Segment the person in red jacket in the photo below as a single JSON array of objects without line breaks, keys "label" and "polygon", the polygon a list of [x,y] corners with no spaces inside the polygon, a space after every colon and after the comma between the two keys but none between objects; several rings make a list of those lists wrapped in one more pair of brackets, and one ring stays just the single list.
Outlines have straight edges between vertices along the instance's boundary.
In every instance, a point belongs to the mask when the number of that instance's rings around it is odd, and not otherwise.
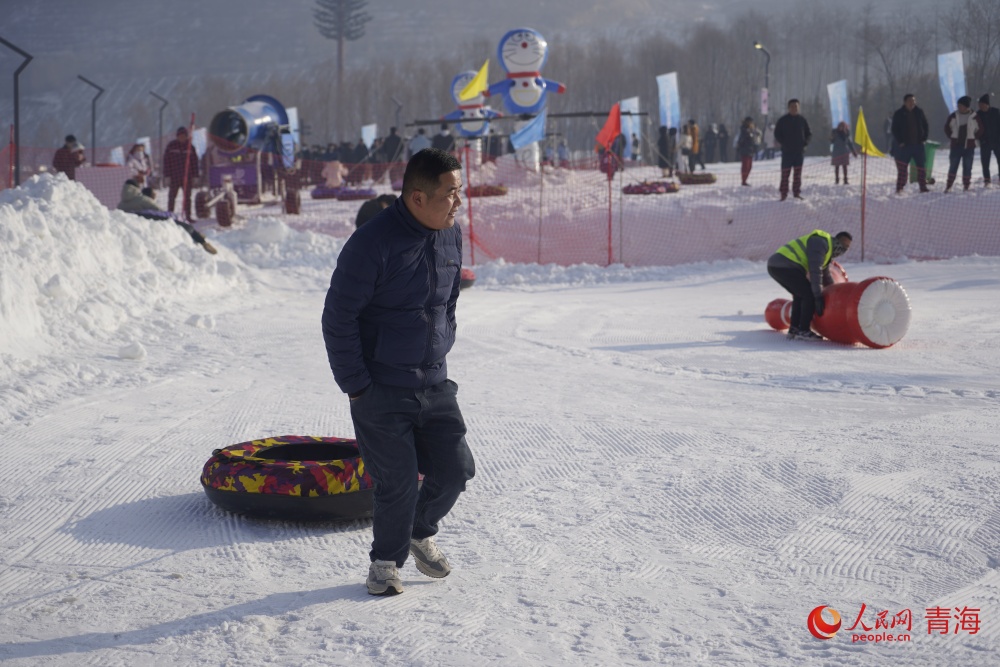
[{"label": "person in red jacket", "polygon": [[982,138],[983,132],[978,116],[971,111],[971,99],[968,95],[957,99],[957,111],[950,114],[945,124],[945,132],[950,140],[950,164],[945,192],[950,191],[956,179],[959,163],[962,163],[963,179],[963,189],[968,190],[971,184],[972,169],[977,139]]},{"label": "person in red jacket", "polygon": [[75,180],[75,171],[77,167],[82,166],[85,162],[85,153],[82,145],[78,143],[74,135],[66,135],[64,146],[59,148],[54,154],[53,163],[53,167],[56,172],[65,173],[70,180]]},{"label": "person in red jacket", "polygon": [[191,184],[199,175],[198,157],[190,141],[190,137],[186,127],[179,127],[176,133],[176,138],[169,142],[164,152],[163,163],[163,176],[169,181],[168,198],[168,211],[173,213],[176,197],[179,189],[183,187],[183,203],[185,220],[193,219],[191,213]]}]

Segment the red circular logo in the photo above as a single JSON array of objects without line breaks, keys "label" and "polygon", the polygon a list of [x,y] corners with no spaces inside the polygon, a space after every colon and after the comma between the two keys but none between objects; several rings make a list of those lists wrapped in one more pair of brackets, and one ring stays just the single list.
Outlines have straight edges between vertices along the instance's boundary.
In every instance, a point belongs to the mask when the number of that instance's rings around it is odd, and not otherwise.
[{"label": "red circular logo", "polygon": [[[831,639],[841,627],[841,618],[839,613],[831,607],[820,605],[813,609],[808,616],[807,626],[812,635],[818,639],[825,640]],[[823,618],[822,614],[824,610],[829,610],[834,622],[829,623]]]}]

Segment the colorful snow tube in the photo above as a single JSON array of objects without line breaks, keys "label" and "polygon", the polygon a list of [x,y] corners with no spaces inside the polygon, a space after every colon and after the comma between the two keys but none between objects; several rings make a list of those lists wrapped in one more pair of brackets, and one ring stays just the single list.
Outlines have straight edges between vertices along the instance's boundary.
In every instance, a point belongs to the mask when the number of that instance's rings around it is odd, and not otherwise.
[{"label": "colorful snow tube", "polygon": [[377,197],[377,193],[374,189],[366,188],[341,188],[336,197],[337,200],[342,201],[355,200],[372,199]]},{"label": "colorful snow tube", "polygon": [[681,184],[687,185],[708,184],[715,183],[717,179],[713,173],[708,173],[704,172],[696,174],[694,173],[681,172],[677,173],[677,177]]},{"label": "colorful snow tube", "polygon": [[316,187],[311,191],[310,195],[312,199],[336,199],[341,201],[348,200],[354,200],[369,199],[376,198],[377,194],[375,190],[368,188],[330,187],[322,185]]},{"label": "colorful snow tube", "polygon": [[499,196],[506,195],[508,191],[507,187],[502,185],[479,185],[477,186],[471,186],[466,189],[466,195],[469,197],[480,197]]},{"label": "colorful snow tube", "polygon": [[650,194],[660,194],[675,193],[679,191],[679,185],[671,181],[643,181],[642,183],[632,184],[623,187],[623,194],[645,195]]},{"label": "colorful snow tube", "polygon": [[831,340],[846,344],[860,343],[873,348],[886,348],[901,340],[908,330],[911,317],[911,310],[907,294],[900,284],[890,278],[879,275],[857,283],[848,282],[831,285],[823,290],[825,305],[824,314],[813,318],[813,330]]},{"label": "colorful snow tube", "polygon": [[234,444],[215,451],[203,467],[201,481],[207,497],[219,507],[230,512],[263,518],[303,521],[349,520],[371,517],[373,505],[374,480],[367,474],[355,440],[346,438],[287,435]]},{"label": "colorful snow tube", "polygon": [[[879,349],[889,347],[901,340],[908,330],[911,314],[908,297],[901,285],[891,278],[880,276],[870,278],[858,283],[842,282],[828,286],[823,292],[825,305],[824,314],[813,318],[812,329],[827,339],[849,345],[859,343],[869,347]],[[788,299],[775,299],[768,304],[765,310],[765,319],[772,328],[780,331],[788,328],[791,303]]]},{"label": "colorful snow tube", "polygon": [[312,199],[336,199],[342,188],[340,187],[329,187],[322,185],[320,185],[311,190],[310,195]]},{"label": "colorful snow tube", "polygon": [[463,267],[461,270],[460,283],[460,289],[465,289],[472,286],[476,280],[476,276],[472,269]]}]

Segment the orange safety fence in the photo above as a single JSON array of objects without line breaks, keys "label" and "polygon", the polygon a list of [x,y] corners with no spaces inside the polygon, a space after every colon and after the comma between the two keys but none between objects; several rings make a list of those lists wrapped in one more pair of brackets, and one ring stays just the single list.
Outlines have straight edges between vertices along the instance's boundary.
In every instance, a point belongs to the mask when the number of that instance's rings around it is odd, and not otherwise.
[{"label": "orange safety fence", "polygon": [[[1000,210],[1000,187],[984,184],[977,153],[970,190],[963,192],[961,172],[951,192],[944,194],[949,151],[938,150],[930,172],[931,193],[919,194],[916,182],[906,184],[903,194],[896,194],[897,166],[892,158],[854,158],[848,169],[849,184],[836,183],[829,158],[807,158],[802,173],[802,199],[779,199],[780,159],[754,161],[747,186],[741,185],[740,163],[710,163],[689,175],[664,176],[658,166],[627,160],[609,181],[595,154],[584,153],[557,164],[543,164],[537,172],[512,153],[489,159],[477,151],[459,149],[467,187],[460,218],[466,237],[466,261],[473,264],[497,260],[521,263],[650,266],[733,259],[764,260],[780,245],[813,229],[850,232],[856,241],[847,260],[891,261],[974,255],[1000,255],[1000,229],[995,211]],[[399,192],[405,163],[345,163],[341,187],[349,189],[345,200]],[[300,159],[290,174],[277,167],[276,157],[263,160],[264,190],[275,191],[283,174],[286,186],[300,191],[303,202],[329,182],[329,161]],[[124,177],[124,167],[85,167],[77,176],[106,206],[115,207]],[[22,181],[40,171],[50,171],[54,148],[21,148]],[[209,187],[208,160],[202,155],[201,172],[193,187]],[[350,232],[343,225],[328,230],[313,220],[307,228],[342,236]],[[96,160],[103,165],[111,158],[111,147],[98,147]],[[0,150],[0,164],[12,164],[9,145]],[[159,158],[154,154],[154,182],[158,182]],[[14,181],[8,165],[2,188]],[[313,208],[312,215],[321,219],[324,208]],[[285,214],[289,225],[296,226],[294,214]],[[154,151],[173,137],[152,144]],[[85,152],[90,163],[93,153],[89,146]]]}]

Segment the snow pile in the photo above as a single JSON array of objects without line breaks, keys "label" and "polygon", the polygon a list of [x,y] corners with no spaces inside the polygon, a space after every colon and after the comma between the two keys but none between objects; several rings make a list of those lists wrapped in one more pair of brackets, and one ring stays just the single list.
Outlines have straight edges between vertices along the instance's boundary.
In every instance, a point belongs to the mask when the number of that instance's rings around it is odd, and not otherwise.
[{"label": "snow pile", "polygon": [[192,242],[187,233],[173,223],[151,220],[105,208],[85,187],[62,177],[36,176],[21,188],[0,192],[0,317],[6,324],[0,333],[0,345],[8,356],[27,357],[72,343],[90,344],[107,339],[127,320],[137,318],[196,293],[205,294],[231,289],[243,282],[235,265],[224,259],[217,259]]}]

